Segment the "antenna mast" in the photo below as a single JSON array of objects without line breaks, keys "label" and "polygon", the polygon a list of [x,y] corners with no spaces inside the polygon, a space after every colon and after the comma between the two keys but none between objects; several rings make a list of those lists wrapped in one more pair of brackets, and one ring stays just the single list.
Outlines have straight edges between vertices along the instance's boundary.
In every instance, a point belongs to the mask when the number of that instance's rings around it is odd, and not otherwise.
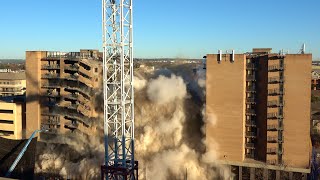
[{"label": "antenna mast", "polygon": [[102,0],[103,52],[103,69],[104,105],[104,127],[105,149],[105,164],[102,168],[102,179],[132,180],[137,179],[138,173],[138,162],[134,160],[134,101],[133,78],[133,38],[132,15],[132,0]]}]

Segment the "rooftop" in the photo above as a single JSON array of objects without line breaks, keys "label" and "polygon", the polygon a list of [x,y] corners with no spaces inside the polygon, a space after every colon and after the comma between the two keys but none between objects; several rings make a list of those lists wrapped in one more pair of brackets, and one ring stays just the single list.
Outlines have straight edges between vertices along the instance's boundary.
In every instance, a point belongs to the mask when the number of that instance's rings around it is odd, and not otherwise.
[{"label": "rooftop", "polygon": [[11,73],[0,73],[0,80],[26,80],[26,77],[25,72],[13,73],[13,72]]}]

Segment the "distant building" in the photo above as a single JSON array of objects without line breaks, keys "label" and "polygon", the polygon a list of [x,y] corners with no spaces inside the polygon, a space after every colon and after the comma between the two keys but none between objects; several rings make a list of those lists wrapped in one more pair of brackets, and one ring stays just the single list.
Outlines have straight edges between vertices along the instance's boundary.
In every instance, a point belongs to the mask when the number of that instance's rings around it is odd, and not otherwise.
[{"label": "distant building", "polygon": [[16,73],[10,72],[8,73],[0,73],[0,97],[3,96],[13,96],[22,95],[25,93],[26,89],[26,77],[24,72]]},{"label": "distant building", "polygon": [[312,77],[311,82],[312,80],[311,86],[312,84],[312,90],[320,90],[320,69],[314,69],[316,70],[312,70],[311,77]]},{"label": "distant building", "polygon": [[312,148],[310,136],[310,121],[311,75],[310,77],[312,54],[277,54],[271,53],[271,49],[253,49],[253,53],[241,54],[208,54],[206,61],[206,109],[207,117],[216,117],[214,124],[207,124],[206,129],[206,136],[214,138],[218,145],[219,158],[222,163],[235,167],[235,171],[240,177],[244,171],[250,171],[250,178],[255,177],[254,173],[261,170],[265,180],[269,174],[269,179],[284,179],[286,174],[289,179],[296,175],[304,179],[310,171],[310,160]]},{"label": "distant building", "polygon": [[94,97],[102,82],[102,57],[100,52],[96,50],[80,50],[80,52],[69,52],[65,53],[61,52],[39,51],[27,51],[26,53],[27,97],[26,113],[27,123],[26,129],[29,134],[36,129],[45,128],[50,131],[41,134],[57,134],[77,131],[89,134],[93,131],[92,127],[93,119],[97,117],[95,110],[95,106]]},{"label": "distant building", "polygon": [[13,97],[13,95],[11,99],[7,98],[6,99],[2,98],[1,97],[0,104],[0,137],[6,138],[9,139],[15,139],[17,140],[25,138],[25,134],[23,132],[25,125],[26,121],[25,116],[25,105],[24,98],[18,97]]}]

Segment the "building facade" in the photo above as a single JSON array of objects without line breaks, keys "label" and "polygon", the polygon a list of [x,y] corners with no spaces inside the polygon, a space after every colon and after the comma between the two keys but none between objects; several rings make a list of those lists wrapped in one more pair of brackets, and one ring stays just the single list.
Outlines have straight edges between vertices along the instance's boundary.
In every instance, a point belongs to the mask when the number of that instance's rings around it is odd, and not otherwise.
[{"label": "building facade", "polygon": [[271,53],[271,49],[253,49],[253,53],[241,54],[211,54],[207,55],[206,67],[206,79],[207,83],[206,98],[206,106],[207,118],[216,117],[215,124],[207,124],[206,129],[206,135],[214,138],[218,145],[219,151],[219,159],[227,164],[240,166],[242,164],[264,164],[273,168],[281,167],[294,168],[296,172],[306,173],[310,172],[310,159],[312,148],[310,137],[310,128],[311,76],[310,78],[312,54],[277,54]]},{"label": "building facade", "polygon": [[21,102],[10,102],[0,101],[0,136],[9,139],[16,139],[16,140],[25,138],[23,131],[25,124],[25,104]]},{"label": "building facade", "polygon": [[70,52],[66,53],[60,52],[38,51],[26,51],[26,66],[27,88],[26,98],[27,122],[27,133],[31,133],[34,129],[44,128],[49,130],[45,134],[55,134],[78,131],[88,134],[93,131],[92,123],[98,115],[95,109],[95,98],[96,94],[101,87],[102,79],[102,59],[101,54],[96,50],[80,50],[80,52]]},{"label": "building facade", "polygon": [[2,72],[4,73],[0,73],[0,97],[7,96],[12,96],[21,95],[25,94],[26,88],[26,77],[24,72],[14,73],[16,72]]}]

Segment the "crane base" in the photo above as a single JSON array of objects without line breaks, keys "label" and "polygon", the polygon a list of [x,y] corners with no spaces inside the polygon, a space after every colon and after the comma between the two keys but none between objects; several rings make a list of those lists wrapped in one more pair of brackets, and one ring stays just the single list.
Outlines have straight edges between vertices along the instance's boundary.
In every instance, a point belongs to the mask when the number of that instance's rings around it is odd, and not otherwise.
[{"label": "crane base", "polygon": [[113,165],[111,166],[102,165],[101,168],[101,179],[103,180],[107,179],[108,180],[137,180],[138,178],[138,161],[135,161],[134,166],[134,167],[129,169],[129,168],[118,167]]}]

